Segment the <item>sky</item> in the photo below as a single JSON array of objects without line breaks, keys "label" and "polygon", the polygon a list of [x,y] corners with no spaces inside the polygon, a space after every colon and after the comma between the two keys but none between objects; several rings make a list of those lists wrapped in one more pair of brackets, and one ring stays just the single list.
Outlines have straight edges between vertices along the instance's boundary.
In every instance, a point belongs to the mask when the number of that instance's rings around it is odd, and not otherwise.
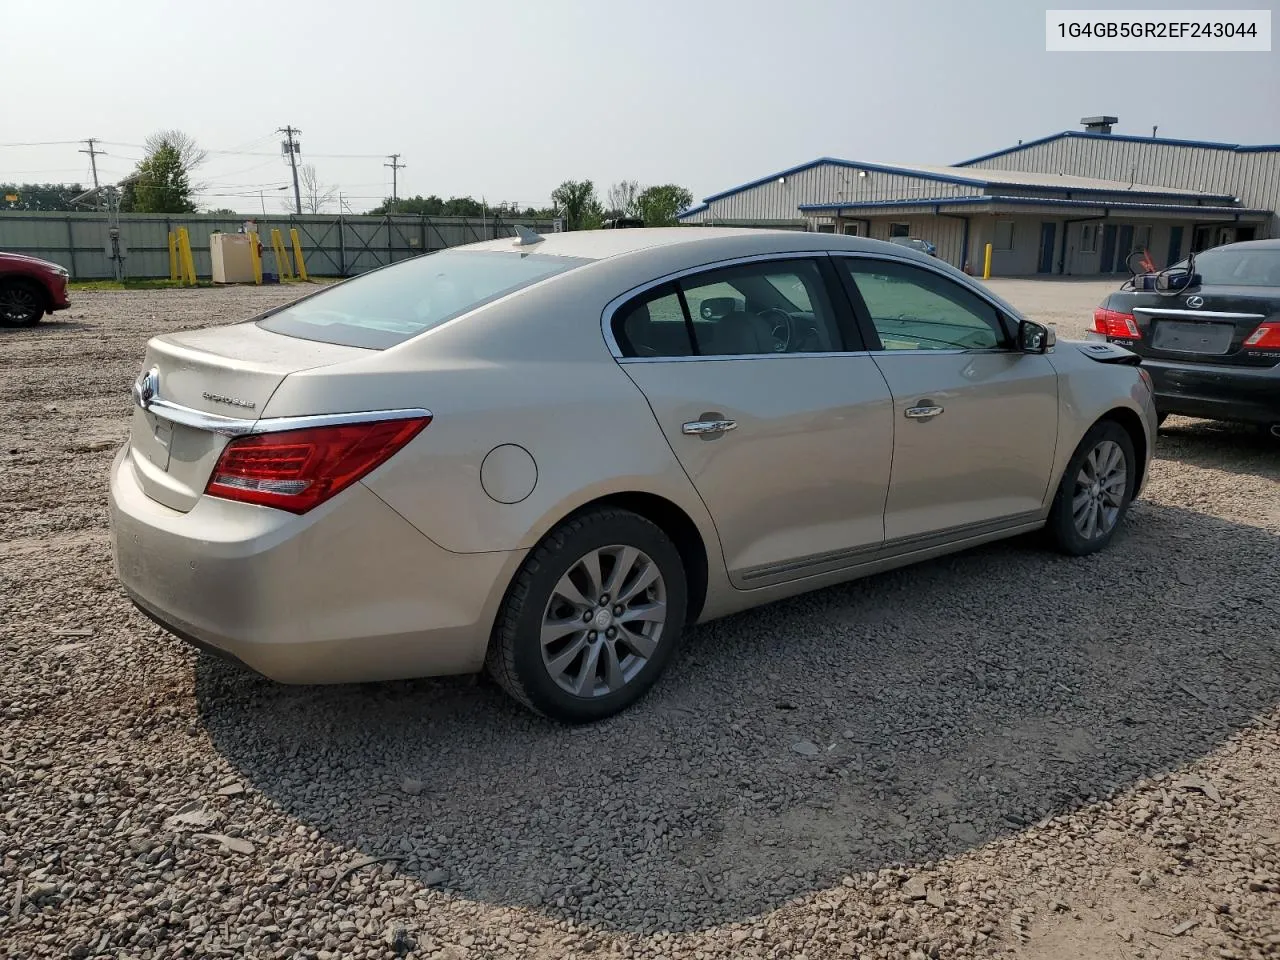
[{"label": "sky", "polygon": [[[212,153],[193,179],[203,184],[200,207],[280,211],[289,177],[276,128],[300,128],[303,159],[359,213],[392,192],[387,154],[400,153],[399,195],[460,195],[542,207],[561,180],[590,178],[603,198],[610,183],[623,179],[685,185],[697,198],[824,155],[867,161],[946,164],[1079,125],[1084,115],[1117,115],[1116,132],[1232,142],[1280,144],[1280,44],[1269,53],[1046,53],[1044,9],[1070,6],[1014,0],[520,0],[310,0],[288,3],[185,3],[144,0],[4,0],[4,33],[29,42],[7,44],[0,66],[0,181],[91,181],[82,138],[97,137],[108,154],[97,161],[103,180],[126,176],[141,156],[143,139],[157,129],[180,128]],[[1273,0],[1196,0],[1195,8],[1266,8]],[[1089,8],[1135,8],[1093,0]]]}]

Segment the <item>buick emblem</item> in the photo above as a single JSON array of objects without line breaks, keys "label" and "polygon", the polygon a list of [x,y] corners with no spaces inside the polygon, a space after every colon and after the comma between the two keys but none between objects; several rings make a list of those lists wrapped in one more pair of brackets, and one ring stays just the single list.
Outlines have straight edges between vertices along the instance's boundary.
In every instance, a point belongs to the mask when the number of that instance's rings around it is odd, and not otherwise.
[{"label": "buick emblem", "polygon": [[148,408],[151,403],[159,394],[159,370],[154,367],[139,375],[132,388],[135,403],[144,409]]},{"label": "buick emblem", "polygon": [[1204,305],[1204,301],[1203,297],[1196,295],[1186,297],[1186,306],[1190,308],[1197,309]]}]

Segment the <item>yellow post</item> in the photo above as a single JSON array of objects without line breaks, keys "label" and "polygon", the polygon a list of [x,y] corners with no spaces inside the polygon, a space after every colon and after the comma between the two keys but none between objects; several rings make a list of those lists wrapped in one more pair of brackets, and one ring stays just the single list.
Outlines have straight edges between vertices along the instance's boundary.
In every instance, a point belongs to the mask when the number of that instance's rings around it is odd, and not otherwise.
[{"label": "yellow post", "polygon": [[308,281],[308,276],[298,230],[295,228],[290,228],[290,234],[297,267],[297,274],[301,280]]},{"label": "yellow post", "polygon": [[259,238],[257,232],[251,232],[247,234],[249,238],[251,246],[251,255],[255,284],[262,285],[262,264],[259,249]]},{"label": "yellow post", "polygon": [[178,273],[177,241],[174,232],[170,231],[168,236],[169,269],[171,282],[177,282],[179,278]]},{"label": "yellow post", "polygon": [[193,286],[197,284],[197,280],[192,251],[190,244],[189,233],[186,227],[180,227],[178,231],[178,244],[182,267],[185,274],[184,282]]},{"label": "yellow post", "polygon": [[277,228],[271,228],[271,244],[280,280],[293,279],[293,274],[281,231]]},{"label": "yellow post", "polygon": [[985,247],[983,279],[989,279],[991,275],[991,266],[993,246],[992,243],[987,243]]}]

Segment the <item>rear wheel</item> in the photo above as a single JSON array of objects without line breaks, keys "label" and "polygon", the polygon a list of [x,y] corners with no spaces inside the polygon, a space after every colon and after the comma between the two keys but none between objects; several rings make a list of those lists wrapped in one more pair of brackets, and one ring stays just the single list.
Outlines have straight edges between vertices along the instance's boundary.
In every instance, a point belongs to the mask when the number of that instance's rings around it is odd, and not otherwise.
[{"label": "rear wheel", "polygon": [[686,576],[678,550],[661,529],[637,513],[605,507],[574,517],[554,529],[528,558],[516,576],[497,619],[487,658],[487,670],[511,695],[535,711],[562,722],[579,723],[605,718],[630,706],[652,686],[673,655],[683,633],[687,600]]},{"label": "rear wheel", "polygon": [[24,281],[0,282],[0,325],[20,327],[32,326],[39,322],[45,311],[45,297],[43,291],[37,287]]},{"label": "rear wheel", "polygon": [[1127,431],[1115,421],[1103,420],[1093,426],[1084,437],[1067,466],[1050,512],[1047,530],[1057,548],[1075,557],[1090,554],[1105,547],[1114,536],[1127,510],[1133,494],[1137,473],[1133,443]]}]

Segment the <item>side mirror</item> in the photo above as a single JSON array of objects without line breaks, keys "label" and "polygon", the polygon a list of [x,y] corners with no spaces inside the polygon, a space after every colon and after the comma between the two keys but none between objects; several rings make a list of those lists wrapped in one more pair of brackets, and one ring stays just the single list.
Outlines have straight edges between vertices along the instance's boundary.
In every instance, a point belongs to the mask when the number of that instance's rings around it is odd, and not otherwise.
[{"label": "side mirror", "polygon": [[1052,328],[1029,320],[1022,320],[1019,325],[1018,332],[1018,347],[1022,352],[1032,354],[1044,354],[1050,351],[1056,344],[1056,334]]}]

